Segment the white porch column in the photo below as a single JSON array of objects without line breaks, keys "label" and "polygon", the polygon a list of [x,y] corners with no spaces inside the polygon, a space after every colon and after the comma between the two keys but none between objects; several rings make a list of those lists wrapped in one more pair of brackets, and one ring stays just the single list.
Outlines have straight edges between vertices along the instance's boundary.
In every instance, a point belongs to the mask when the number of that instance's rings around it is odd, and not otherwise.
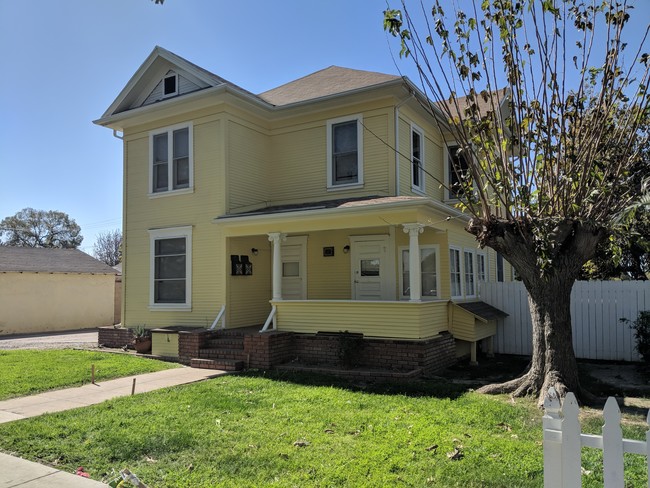
[{"label": "white porch column", "polygon": [[409,234],[409,279],[410,301],[415,302],[421,301],[421,268],[420,259],[419,238],[419,234],[423,233],[424,229],[424,225],[416,223],[410,224],[403,224],[403,231]]},{"label": "white porch column", "polygon": [[269,241],[272,242],[273,251],[272,272],[272,299],[275,301],[282,299],[282,272],[281,249],[281,241],[285,239],[287,235],[277,232],[267,234]]}]

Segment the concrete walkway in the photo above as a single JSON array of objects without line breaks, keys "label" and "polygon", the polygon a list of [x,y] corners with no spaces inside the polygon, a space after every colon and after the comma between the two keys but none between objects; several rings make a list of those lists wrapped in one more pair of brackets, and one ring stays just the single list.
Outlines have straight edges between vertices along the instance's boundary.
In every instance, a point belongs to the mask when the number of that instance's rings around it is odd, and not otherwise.
[{"label": "concrete walkway", "polygon": [[[116,397],[131,395],[134,377],[136,394],[173,386],[191,383],[222,375],[225,371],[198,369],[183,367],[85,385],[81,387],[52,391],[30,396],[0,401],[0,423],[13,421],[35,416],[97,404]],[[61,472],[55,469],[8,455],[0,453],[0,488],[8,488],[12,487],[31,488],[45,487],[52,488],[74,487],[85,488],[104,486],[104,484],[75,475]]]}]

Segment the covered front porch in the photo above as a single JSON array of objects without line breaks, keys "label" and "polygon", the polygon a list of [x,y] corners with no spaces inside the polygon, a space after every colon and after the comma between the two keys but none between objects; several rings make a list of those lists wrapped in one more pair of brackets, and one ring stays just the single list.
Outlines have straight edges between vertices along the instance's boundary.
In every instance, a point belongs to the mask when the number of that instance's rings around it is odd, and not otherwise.
[{"label": "covered front porch", "polygon": [[449,283],[439,278],[448,272],[448,230],[451,225],[462,230],[462,222],[450,223],[449,207],[441,208],[429,199],[416,197],[393,197],[350,201],[331,206],[314,204],[311,208],[270,209],[216,219],[226,236],[228,253],[233,267],[227,281],[227,327],[241,327],[264,322],[263,329],[301,333],[336,332],[348,331],[361,334],[365,337],[416,340],[431,338],[449,329],[448,317]]}]

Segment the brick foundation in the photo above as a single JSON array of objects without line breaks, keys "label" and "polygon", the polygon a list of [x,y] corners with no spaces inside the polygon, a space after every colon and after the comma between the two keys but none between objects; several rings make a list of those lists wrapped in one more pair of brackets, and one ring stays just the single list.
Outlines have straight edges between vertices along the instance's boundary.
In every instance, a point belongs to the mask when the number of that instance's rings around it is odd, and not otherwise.
[{"label": "brick foundation", "polygon": [[352,359],[354,364],[346,364],[341,356],[341,335],[300,334],[287,332],[272,332],[264,334],[247,335],[244,340],[244,350],[248,357],[248,367],[266,369],[294,360],[308,366],[317,366],[335,371],[345,368],[351,374],[356,369],[361,376],[372,374],[363,369],[377,369],[394,371],[397,377],[415,376],[407,373],[417,371],[417,375],[430,375],[435,374],[456,362],[454,339],[449,333],[443,333],[431,339],[415,341],[380,339],[360,339],[359,344],[353,344],[358,350]]},{"label": "brick foundation", "polygon": [[127,328],[116,328],[112,326],[98,327],[98,345],[110,348],[121,348],[126,346],[132,349],[133,348],[132,344],[134,337],[132,330]]},{"label": "brick foundation", "polygon": [[216,332],[204,329],[199,329],[197,330],[193,330],[179,331],[179,362],[189,365],[191,360],[199,357],[199,350],[204,347],[210,339],[216,336]]}]

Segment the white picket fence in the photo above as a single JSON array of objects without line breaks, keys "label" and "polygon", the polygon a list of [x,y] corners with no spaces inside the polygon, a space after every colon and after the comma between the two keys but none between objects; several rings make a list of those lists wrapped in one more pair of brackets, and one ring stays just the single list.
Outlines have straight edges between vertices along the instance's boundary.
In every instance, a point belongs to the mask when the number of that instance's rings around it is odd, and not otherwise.
[{"label": "white picket fence", "polygon": [[[620,322],[620,318],[636,319],[639,311],[650,310],[650,281],[578,281],[573,287],[571,299],[571,310],[573,333],[573,345],[576,357],[590,359],[636,361],[640,359],[635,347],[634,332],[628,325]],[[486,282],[480,284],[480,299],[506,312],[509,316],[498,321],[497,332],[494,343],[495,352],[507,354],[530,355],[532,351],[531,324],[527,293],[522,282]]]},{"label": "white picket fence", "polygon": [[[544,488],[581,488],[581,447],[588,447],[603,450],[603,468],[604,488],[620,488],[624,486],[624,452],[645,455],[648,468],[648,488],[650,487],[650,430],[646,434],[646,441],[623,439],[620,425],[621,415],[618,405],[613,397],[608,398],[603,411],[604,424],[602,430],[602,435],[591,435],[581,433],[578,404],[573,393],[568,393],[561,405],[554,387],[550,389],[544,403],[545,412],[543,422]],[[650,424],[650,411],[646,421]]]}]

